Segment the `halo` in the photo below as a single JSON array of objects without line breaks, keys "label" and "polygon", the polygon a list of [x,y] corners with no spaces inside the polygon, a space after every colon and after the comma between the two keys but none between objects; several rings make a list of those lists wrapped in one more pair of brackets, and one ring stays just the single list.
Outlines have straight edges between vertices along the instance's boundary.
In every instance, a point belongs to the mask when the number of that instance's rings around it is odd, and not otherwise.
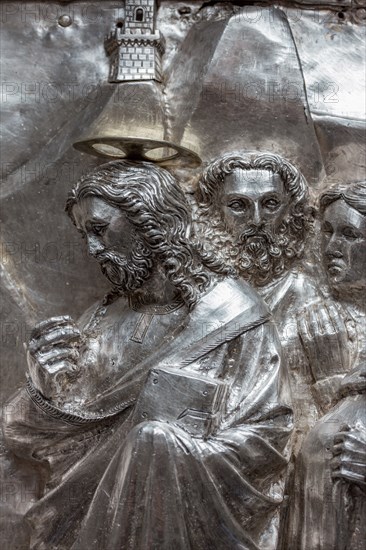
[{"label": "halo", "polygon": [[167,141],[161,140],[153,140],[148,138],[99,136],[89,139],[77,141],[72,145],[79,151],[99,157],[106,158],[112,160],[122,159],[148,161],[164,165],[188,164],[191,167],[198,167],[201,163],[201,159],[196,153],[189,149]]}]

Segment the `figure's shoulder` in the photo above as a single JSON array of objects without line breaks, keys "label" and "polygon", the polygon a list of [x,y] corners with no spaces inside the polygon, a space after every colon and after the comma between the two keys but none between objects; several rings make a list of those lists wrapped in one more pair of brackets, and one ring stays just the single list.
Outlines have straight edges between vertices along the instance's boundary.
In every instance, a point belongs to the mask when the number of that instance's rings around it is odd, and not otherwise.
[{"label": "figure's shoulder", "polygon": [[233,298],[237,299],[242,306],[250,307],[255,306],[260,306],[267,307],[263,299],[258,292],[253,286],[243,279],[230,278],[223,281],[228,289],[228,291],[232,293]]},{"label": "figure's shoulder", "polygon": [[261,288],[259,292],[271,310],[275,315],[277,319],[283,317],[288,319],[290,314],[294,313],[303,308],[322,299],[322,293],[319,285],[315,279],[304,271],[296,269],[292,269],[279,279]]},{"label": "figure's shoulder", "polygon": [[214,311],[218,310],[230,312],[234,316],[239,312],[254,309],[261,315],[266,315],[269,311],[267,306],[264,301],[254,288],[245,281],[237,278],[228,277],[218,282],[211,290],[209,290],[202,300],[207,308]]},{"label": "figure's shoulder", "polygon": [[291,272],[292,282],[291,286],[293,294],[303,303],[307,305],[314,302],[319,301],[323,297],[319,283],[310,275],[302,271],[295,270]]}]

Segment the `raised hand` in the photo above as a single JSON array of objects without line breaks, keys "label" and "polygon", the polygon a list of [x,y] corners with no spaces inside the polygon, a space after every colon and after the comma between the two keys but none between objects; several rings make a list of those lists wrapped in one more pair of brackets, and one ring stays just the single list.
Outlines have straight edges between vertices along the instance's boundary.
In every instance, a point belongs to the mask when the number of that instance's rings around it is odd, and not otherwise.
[{"label": "raised hand", "polygon": [[53,399],[61,397],[67,391],[67,386],[77,375],[79,370],[78,365],[79,352],[78,348],[81,342],[81,333],[72,319],[68,316],[61,316],[51,318],[36,325],[31,334],[31,337],[27,349],[27,360],[29,372],[33,383],[38,390],[48,399]]},{"label": "raised hand", "polygon": [[[298,329],[300,338],[309,361],[311,370],[315,381],[321,380],[337,374],[343,374],[349,371],[352,366],[352,352],[354,339],[353,320],[349,318],[349,315],[333,302],[329,301],[325,301],[311,305],[302,311],[298,319]],[[344,320],[348,317],[347,322]]]},{"label": "raised hand", "polygon": [[333,458],[331,462],[332,474],[332,479],[341,479],[350,483],[354,483],[366,490],[366,431],[364,427],[358,426],[351,428],[345,424],[334,437],[333,454]]}]

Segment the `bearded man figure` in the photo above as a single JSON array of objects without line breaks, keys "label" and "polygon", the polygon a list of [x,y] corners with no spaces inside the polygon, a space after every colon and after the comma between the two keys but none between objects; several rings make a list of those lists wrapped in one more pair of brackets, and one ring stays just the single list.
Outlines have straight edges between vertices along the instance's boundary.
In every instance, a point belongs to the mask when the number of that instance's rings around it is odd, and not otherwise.
[{"label": "bearded man figure", "polygon": [[263,287],[287,273],[296,259],[302,256],[307,232],[310,226],[307,208],[307,186],[303,177],[294,166],[278,156],[271,154],[240,156],[227,155],[209,165],[199,183],[198,201],[201,208],[199,222],[207,223],[216,230],[206,234],[214,252],[220,251],[225,260],[233,265],[239,273],[256,286]]},{"label": "bearded man figure", "polygon": [[197,192],[197,233],[207,257],[215,256],[217,261],[233,268],[240,277],[254,285],[267,303],[274,316],[288,365],[295,418],[295,429],[293,442],[295,455],[307,431],[318,420],[319,408],[310,390],[313,381],[307,358],[300,340],[296,324],[296,313],[305,306],[318,301],[322,297],[313,279],[306,271],[303,256],[306,240],[312,225],[312,212],[310,208],[307,184],[302,174],[289,162],[278,155],[266,153],[232,154],[218,159],[208,166],[200,179]]},{"label": "bearded man figure", "polygon": [[5,439],[16,454],[36,465],[42,473],[44,484],[42,496],[25,515],[32,528],[30,548],[39,550],[184,549],[275,549],[277,541],[278,518],[292,421],[280,342],[266,305],[246,282],[212,274],[204,263],[214,263],[211,258],[204,258],[191,233],[191,216],[183,193],[170,173],[151,164],[120,161],[102,166],[83,178],[70,193],[66,211],[87,242],[90,255],[95,257],[114,288],[102,301],[89,309],[76,324],[70,317],[55,317],[36,326],[28,347],[28,384],[11,401],[5,421]]}]

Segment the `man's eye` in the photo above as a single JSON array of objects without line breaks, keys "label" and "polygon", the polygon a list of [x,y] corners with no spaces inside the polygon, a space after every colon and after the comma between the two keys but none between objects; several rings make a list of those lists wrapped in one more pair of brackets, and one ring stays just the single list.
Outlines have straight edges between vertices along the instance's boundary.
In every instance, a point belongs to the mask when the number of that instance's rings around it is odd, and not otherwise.
[{"label": "man's eye", "polygon": [[354,240],[358,238],[359,236],[353,229],[349,228],[345,228],[343,231],[343,235],[348,239],[350,240]]},{"label": "man's eye", "polygon": [[228,202],[228,207],[233,210],[236,211],[241,211],[245,210],[245,205],[239,201],[233,201],[229,203]]},{"label": "man's eye", "polygon": [[269,209],[272,210],[276,210],[280,205],[280,201],[279,201],[275,199],[270,199],[266,201],[265,200],[264,207]]},{"label": "man's eye", "polygon": [[102,235],[105,231],[107,226],[105,225],[94,225],[92,229],[94,234],[97,235]]},{"label": "man's eye", "polygon": [[334,232],[333,231],[332,227],[328,225],[324,225],[322,228],[322,232],[326,234],[330,235]]}]

